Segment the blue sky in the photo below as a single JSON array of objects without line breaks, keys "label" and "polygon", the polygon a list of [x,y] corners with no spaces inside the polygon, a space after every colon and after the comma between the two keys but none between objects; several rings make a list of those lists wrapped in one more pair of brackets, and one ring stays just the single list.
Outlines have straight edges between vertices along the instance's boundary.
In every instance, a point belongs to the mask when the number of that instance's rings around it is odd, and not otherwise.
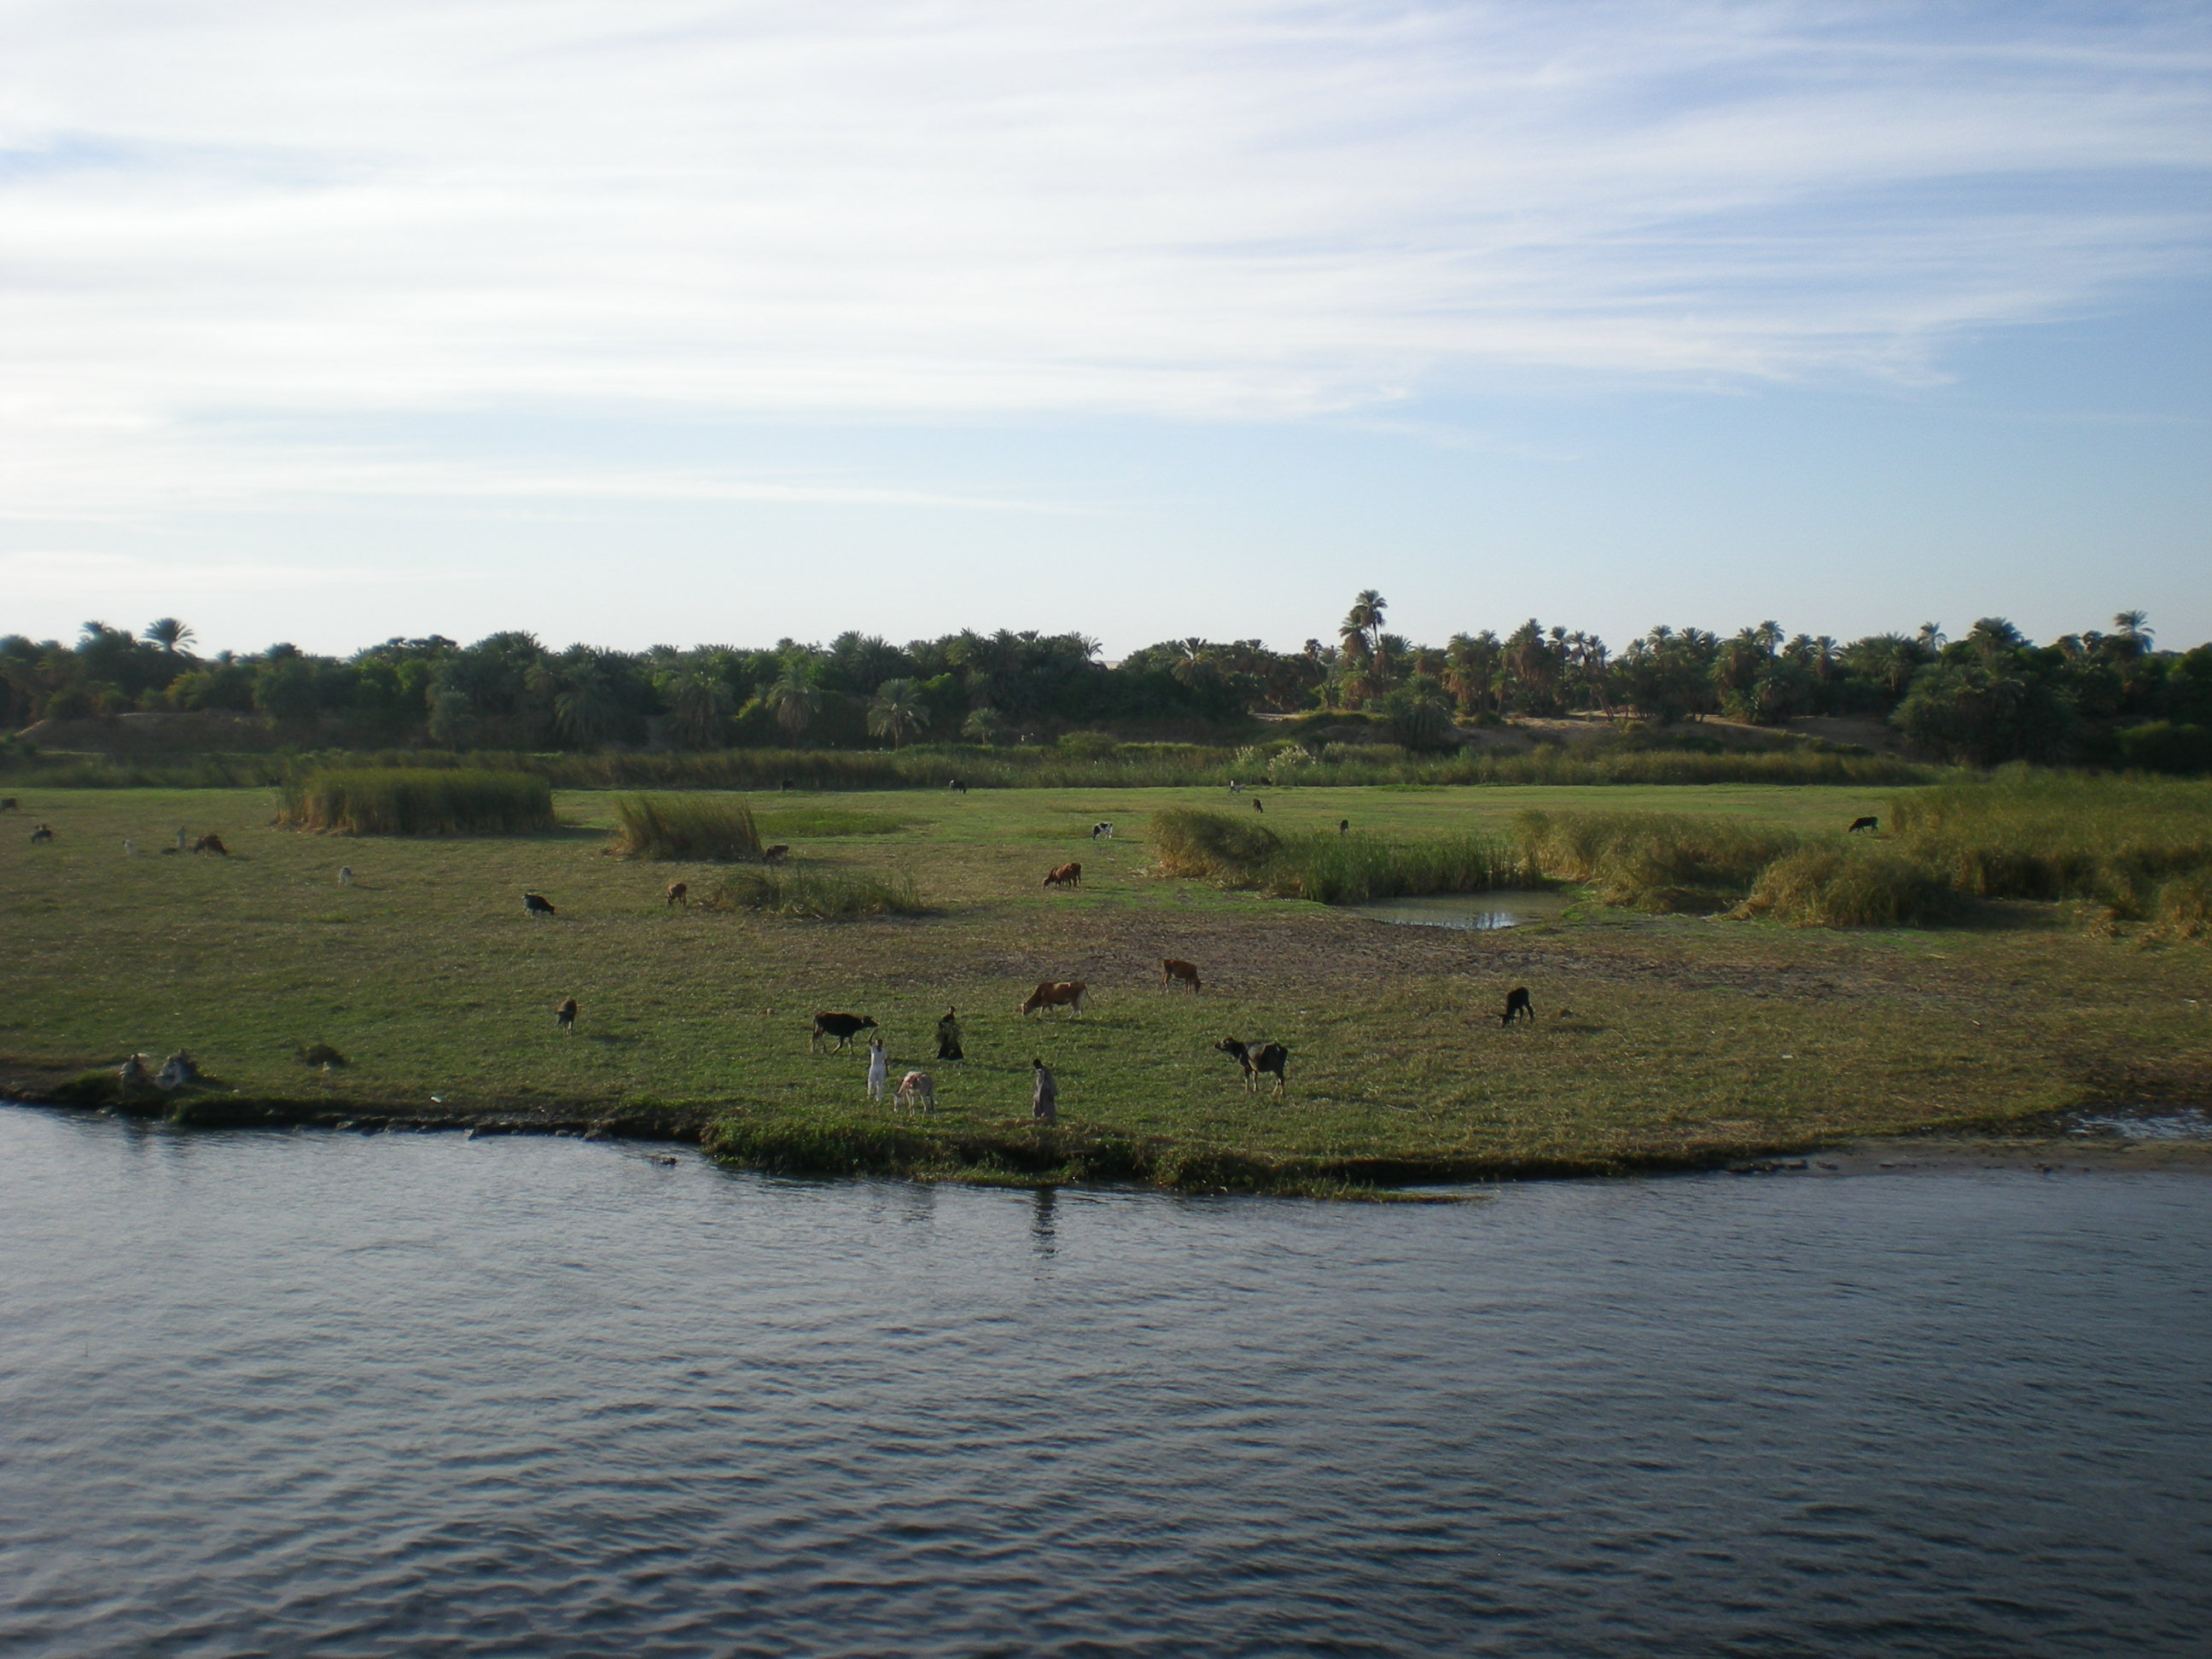
[{"label": "blue sky", "polygon": [[1622,639],[1658,622],[1857,633],[2003,612],[2041,638],[2141,607],[2169,644],[2212,637],[2212,17],[2200,6],[976,4],[698,5],[658,0],[392,0],[350,17],[267,0],[51,3],[0,3],[0,630],[45,635],[181,614],[209,646],[346,648],[390,635],[530,628],[554,643],[754,642],[859,628],[902,639],[966,625],[1078,629],[1120,650],[1188,633],[1297,644],[1373,585],[1416,638],[1540,617]]}]

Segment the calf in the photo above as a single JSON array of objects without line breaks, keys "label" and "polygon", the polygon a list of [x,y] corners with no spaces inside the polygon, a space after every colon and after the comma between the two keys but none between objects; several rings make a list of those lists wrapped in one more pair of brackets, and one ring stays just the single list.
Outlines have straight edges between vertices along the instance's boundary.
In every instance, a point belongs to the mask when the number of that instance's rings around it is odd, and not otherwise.
[{"label": "calf", "polygon": [[1184,959],[1162,959],[1162,988],[1170,988],[1175,982],[1185,983],[1194,994],[1201,989],[1199,972],[1194,964]]},{"label": "calf", "polygon": [[665,908],[681,906],[688,908],[688,882],[678,881],[667,884],[665,895]]},{"label": "calf", "polygon": [[918,1107],[922,1109],[933,1109],[935,1103],[933,1080],[929,1073],[917,1070],[906,1073],[898,1085],[895,1096],[896,1103],[902,1107]]},{"label": "calf", "polygon": [[574,997],[568,997],[557,1005],[556,1011],[556,1024],[563,1033],[573,1032],[578,1012],[578,1006]]},{"label": "calf", "polygon": [[1849,827],[1849,834],[1865,830],[1879,834],[1879,821],[1876,816],[1863,816],[1855,819]]},{"label": "calf", "polygon": [[1225,1038],[1213,1046],[1237,1059],[1248,1091],[1256,1092],[1261,1075],[1272,1075],[1274,1080],[1273,1092],[1278,1097],[1286,1095],[1287,1049],[1279,1042],[1248,1042],[1234,1038]]},{"label": "calf", "polygon": [[1076,1018],[1081,1015],[1083,1000],[1087,989],[1086,981],[1040,981],[1031,994],[1018,1006],[1018,1012],[1024,1016],[1038,1009],[1054,1006],[1069,1006]]},{"label": "calf", "polygon": [[35,827],[30,836],[30,841],[34,844],[51,842],[56,838],[54,833],[48,824],[42,823]]},{"label": "calf", "polygon": [[210,853],[228,857],[228,849],[219,835],[214,832],[209,832],[198,838],[192,844],[191,850],[196,853]]},{"label": "calf", "polygon": [[532,891],[526,891],[522,895],[526,914],[534,918],[540,916],[553,917],[556,915],[556,907],[541,895]]},{"label": "calf", "polygon": [[1081,886],[1082,866],[1079,861],[1057,866],[1046,874],[1042,884],[1046,887],[1059,885],[1078,887]]},{"label": "calf", "polygon": [[819,1040],[825,1036],[836,1038],[836,1051],[841,1051],[848,1047],[853,1038],[861,1030],[877,1029],[877,1023],[872,1018],[840,1012],[817,1012],[813,1015],[813,1027],[810,1040],[810,1052],[815,1051]]},{"label": "calf", "polygon": [[1524,988],[1515,988],[1508,994],[1502,1024],[1509,1026],[1520,1018],[1534,1023],[1535,1018],[1529,992]]}]

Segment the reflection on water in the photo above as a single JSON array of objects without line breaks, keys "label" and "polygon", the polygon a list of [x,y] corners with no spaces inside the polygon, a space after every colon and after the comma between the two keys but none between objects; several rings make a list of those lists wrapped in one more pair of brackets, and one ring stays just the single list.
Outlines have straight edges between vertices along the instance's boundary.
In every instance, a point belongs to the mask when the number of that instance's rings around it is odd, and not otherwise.
[{"label": "reflection on water", "polygon": [[1380,900],[1347,908],[1356,915],[1382,921],[1474,931],[1487,931],[1558,918],[1580,899],[1572,890],[1495,890],[1482,893],[1432,895]]},{"label": "reflection on water", "polygon": [[2197,1107],[2174,1110],[2094,1115],[2076,1114],[2069,1120],[2075,1133],[2112,1136],[2128,1140],[2177,1142],[2212,1140],[2212,1115]]},{"label": "reflection on water", "polygon": [[1466,1206],[1393,1206],[774,1181],[611,1142],[174,1131],[0,1110],[0,1644],[9,1654],[1459,1654],[1513,1656],[2197,1655],[2212,1607],[2212,1360],[2203,1287],[2212,1277],[2212,1178],[2174,1173],[1650,1181],[1518,1186]]}]

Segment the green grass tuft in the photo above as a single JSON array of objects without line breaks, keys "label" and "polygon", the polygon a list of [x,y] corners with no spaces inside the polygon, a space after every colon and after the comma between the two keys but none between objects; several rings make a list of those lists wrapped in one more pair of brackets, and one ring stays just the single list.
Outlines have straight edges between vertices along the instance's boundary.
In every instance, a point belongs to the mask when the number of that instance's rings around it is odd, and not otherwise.
[{"label": "green grass tuft", "polygon": [[718,880],[702,899],[709,909],[754,912],[817,920],[840,920],[867,915],[927,914],[912,878],[762,870],[737,872]]},{"label": "green grass tuft", "polygon": [[519,772],[450,769],[368,769],[318,771],[287,791],[283,823],[293,828],[358,836],[500,835],[538,832],[555,828],[550,786],[544,778]]},{"label": "green grass tuft", "polygon": [[1281,836],[1259,822],[1200,809],[1170,808],[1152,815],[1151,838],[1162,872],[1329,904],[1351,904],[1399,896],[1479,891],[1515,884],[1524,874],[1510,846],[1484,835],[1463,834],[1407,841],[1324,832]]}]

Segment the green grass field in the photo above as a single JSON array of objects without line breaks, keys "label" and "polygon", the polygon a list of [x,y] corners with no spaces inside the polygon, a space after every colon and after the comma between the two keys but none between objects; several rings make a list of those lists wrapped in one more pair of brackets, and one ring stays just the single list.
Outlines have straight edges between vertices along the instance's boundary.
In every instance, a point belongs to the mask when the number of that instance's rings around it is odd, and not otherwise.
[{"label": "green grass field", "polygon": [[[343,838],[276,829],[274,791],[21,790],[23,814],[0,818],[0,906],[9,948],[0,968],[0,1054],[18,1077],[187,1048],[222,1084],[253,1097],[372,1110],[726,1108],[757,1126],[893,1124],[983,1147],[1025,1137],[1030,1057],[1059,1072],[1062,1118],[1076,1132],[1231,1152],[1308,1182],[1373,1169],[1444,1175],[1723,1158],[1835,1138],[2017,1120],[2078,1104],[2192,1098],[2212,1093],[2212,951],[2083,932],[2068,905],[1985,904],[1958,928],[1837,933],[1579,908],[1558,921],[1487,935],[1385,925],[1340,911],[1148,874],[1146,814],[1167,804],[1249,809],[1212,788],[755,795],[763,840],[791,843],[799,869],[911,875],[932,914],[829,922],[665,907],[667,882],[710,883],[718,867],[610,858],[611,796],[561,793],[555,832],[477,839]],[[1711,813],[1823,831],[1888,806],[1893,793],[1801,787],[1379,788],[1266,792],[1267,824],[1417,835],[1510,825],[1523,807]],[[935,1072],[940,1109],[922,1125],[864,1103],[862,1058],[807,1052],[815,1008],[870,1013],[885,1028],[893,1063]],[[1293,1055],[1287,1104],[1250,1099],[1216,1039],[1279,1039]],[[1045,977],[1087,979],[1096,1006],[1085,1018],[1016,1015],[1020,995]],[[946,1006],[960,1009],[970,1060],[936,1066],[929,1032]],[[179,828],[221,832],[234,856],[159,855]],[[1160,989],[1163,955],[1199,963],[1203,996]],[[1511,986],[1532,989],[1540,1023],[1504,1030],[1498,1012]],[[1086,867],[1081,891],[1043,890],[1042,872],[1071,859]],[[322,1042],[349,1057],[343,1070],[309,1070],[296,1053]],[[583,1011],[573,1036],[555,1029],[553,1005],[573,994]],[[526,887],[560,907],[553,921],[525,915]]]}]

